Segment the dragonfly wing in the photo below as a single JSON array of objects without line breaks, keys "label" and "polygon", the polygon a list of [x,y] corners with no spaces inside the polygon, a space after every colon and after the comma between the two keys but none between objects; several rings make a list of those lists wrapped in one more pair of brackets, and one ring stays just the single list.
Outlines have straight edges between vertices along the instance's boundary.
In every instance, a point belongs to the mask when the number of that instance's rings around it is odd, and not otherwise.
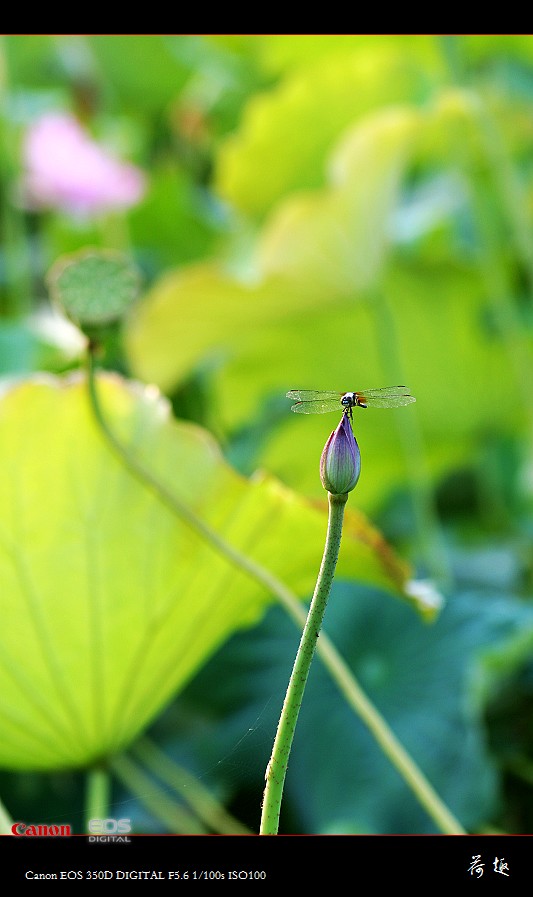
[{"label": "dragonfly wing", "polygon": [[370,408],[392,408],[404,406],[415,402],[417,400],[412,396],[407,394],[405,395],[376,396],[372,397],[367,395],[364,398],[364,403]]},{"label": "dragonfly wing", "polygon": [[291,411],[303,414],[314,414],[325,413],[337,410],[341,411],[342,407],[339,396],[337,393],[334,399],[325,400],[301,401],[291,406]]},{"label": "dragonfly wing", "polygon": [[301,390],[291,390],[286,393],[286,397],[292,399],[305,402],[310,401],[335,400],[339,402],[343,394],[338,391]]},{"label": "dragonfly wing", "polygon": [[393,386],[379,389],[362,390],[358,395],[363,403],[370,407],[376,407],[389,408],[405,406],[416,401],[415,397],[409,394],[408,388],[404,386]]},{"label": "dragonfly wing", "polygon": [[359,393],[369,397],[372,396],[372,397],[382,395],[409,395],[409,388],[401,385],[399,386],[392,386],[380,388],[367,389],[358,391]]}]

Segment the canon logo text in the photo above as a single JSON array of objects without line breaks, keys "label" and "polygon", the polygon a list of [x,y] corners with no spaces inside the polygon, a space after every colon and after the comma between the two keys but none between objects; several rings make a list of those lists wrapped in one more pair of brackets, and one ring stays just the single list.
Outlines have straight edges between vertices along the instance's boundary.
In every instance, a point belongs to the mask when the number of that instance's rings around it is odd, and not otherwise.
[{"label": "canon logo text", "polygon": [[69,824],[63,825],[46,825],[48,824],[27,825],[22,822],[17,822],[12,825],[11,830],[12,834],[16,836],[49,837],[59,837],[72,836],[71,827]]}]

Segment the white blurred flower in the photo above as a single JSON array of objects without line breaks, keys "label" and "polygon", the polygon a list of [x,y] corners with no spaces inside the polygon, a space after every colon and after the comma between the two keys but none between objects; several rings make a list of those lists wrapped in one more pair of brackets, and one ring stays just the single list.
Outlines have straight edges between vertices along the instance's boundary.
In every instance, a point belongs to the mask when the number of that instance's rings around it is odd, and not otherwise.
[{"label": "white blurred flower", "polygon": [[431,580],[418,580],[412,579],[405,585],[405,591],[408,598],[417,608],[418,610],[426,619],[431,620],[435,618],[442,608],[445,602],[444,597]]}]

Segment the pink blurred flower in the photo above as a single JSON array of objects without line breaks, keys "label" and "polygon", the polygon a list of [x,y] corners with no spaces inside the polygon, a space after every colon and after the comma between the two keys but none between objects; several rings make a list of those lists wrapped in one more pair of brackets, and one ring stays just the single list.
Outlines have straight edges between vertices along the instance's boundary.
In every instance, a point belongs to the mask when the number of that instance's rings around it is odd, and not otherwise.
[{"label": "pink blurred flower", "polygon": [[57,208],[76,215],[87,216],[109,211],[127,208],[137,203],[143,196],[146,186],[145,176],[138,168],[115,158],[90,137],[74,117],[63,113],[46,113],[28,129],[24,145],[24,161],[26,170],[23,182],[24,199],[30,206],[38,208]]}]

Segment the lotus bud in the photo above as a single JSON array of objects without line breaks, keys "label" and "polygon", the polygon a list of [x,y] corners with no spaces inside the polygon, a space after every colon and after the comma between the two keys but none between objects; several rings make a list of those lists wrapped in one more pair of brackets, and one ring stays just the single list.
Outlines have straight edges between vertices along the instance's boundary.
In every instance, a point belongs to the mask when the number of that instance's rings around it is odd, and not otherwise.
[{"label": "lotus bud", "polygon": [[333,494],[344,494],[353,490],[358,481],[360,475],[361,463],[360,451],[352,430],[348,415],[345,413],[335,431],[332,432],[323,450],[320,463],[320,473],[322,484],[327,491]]}]

